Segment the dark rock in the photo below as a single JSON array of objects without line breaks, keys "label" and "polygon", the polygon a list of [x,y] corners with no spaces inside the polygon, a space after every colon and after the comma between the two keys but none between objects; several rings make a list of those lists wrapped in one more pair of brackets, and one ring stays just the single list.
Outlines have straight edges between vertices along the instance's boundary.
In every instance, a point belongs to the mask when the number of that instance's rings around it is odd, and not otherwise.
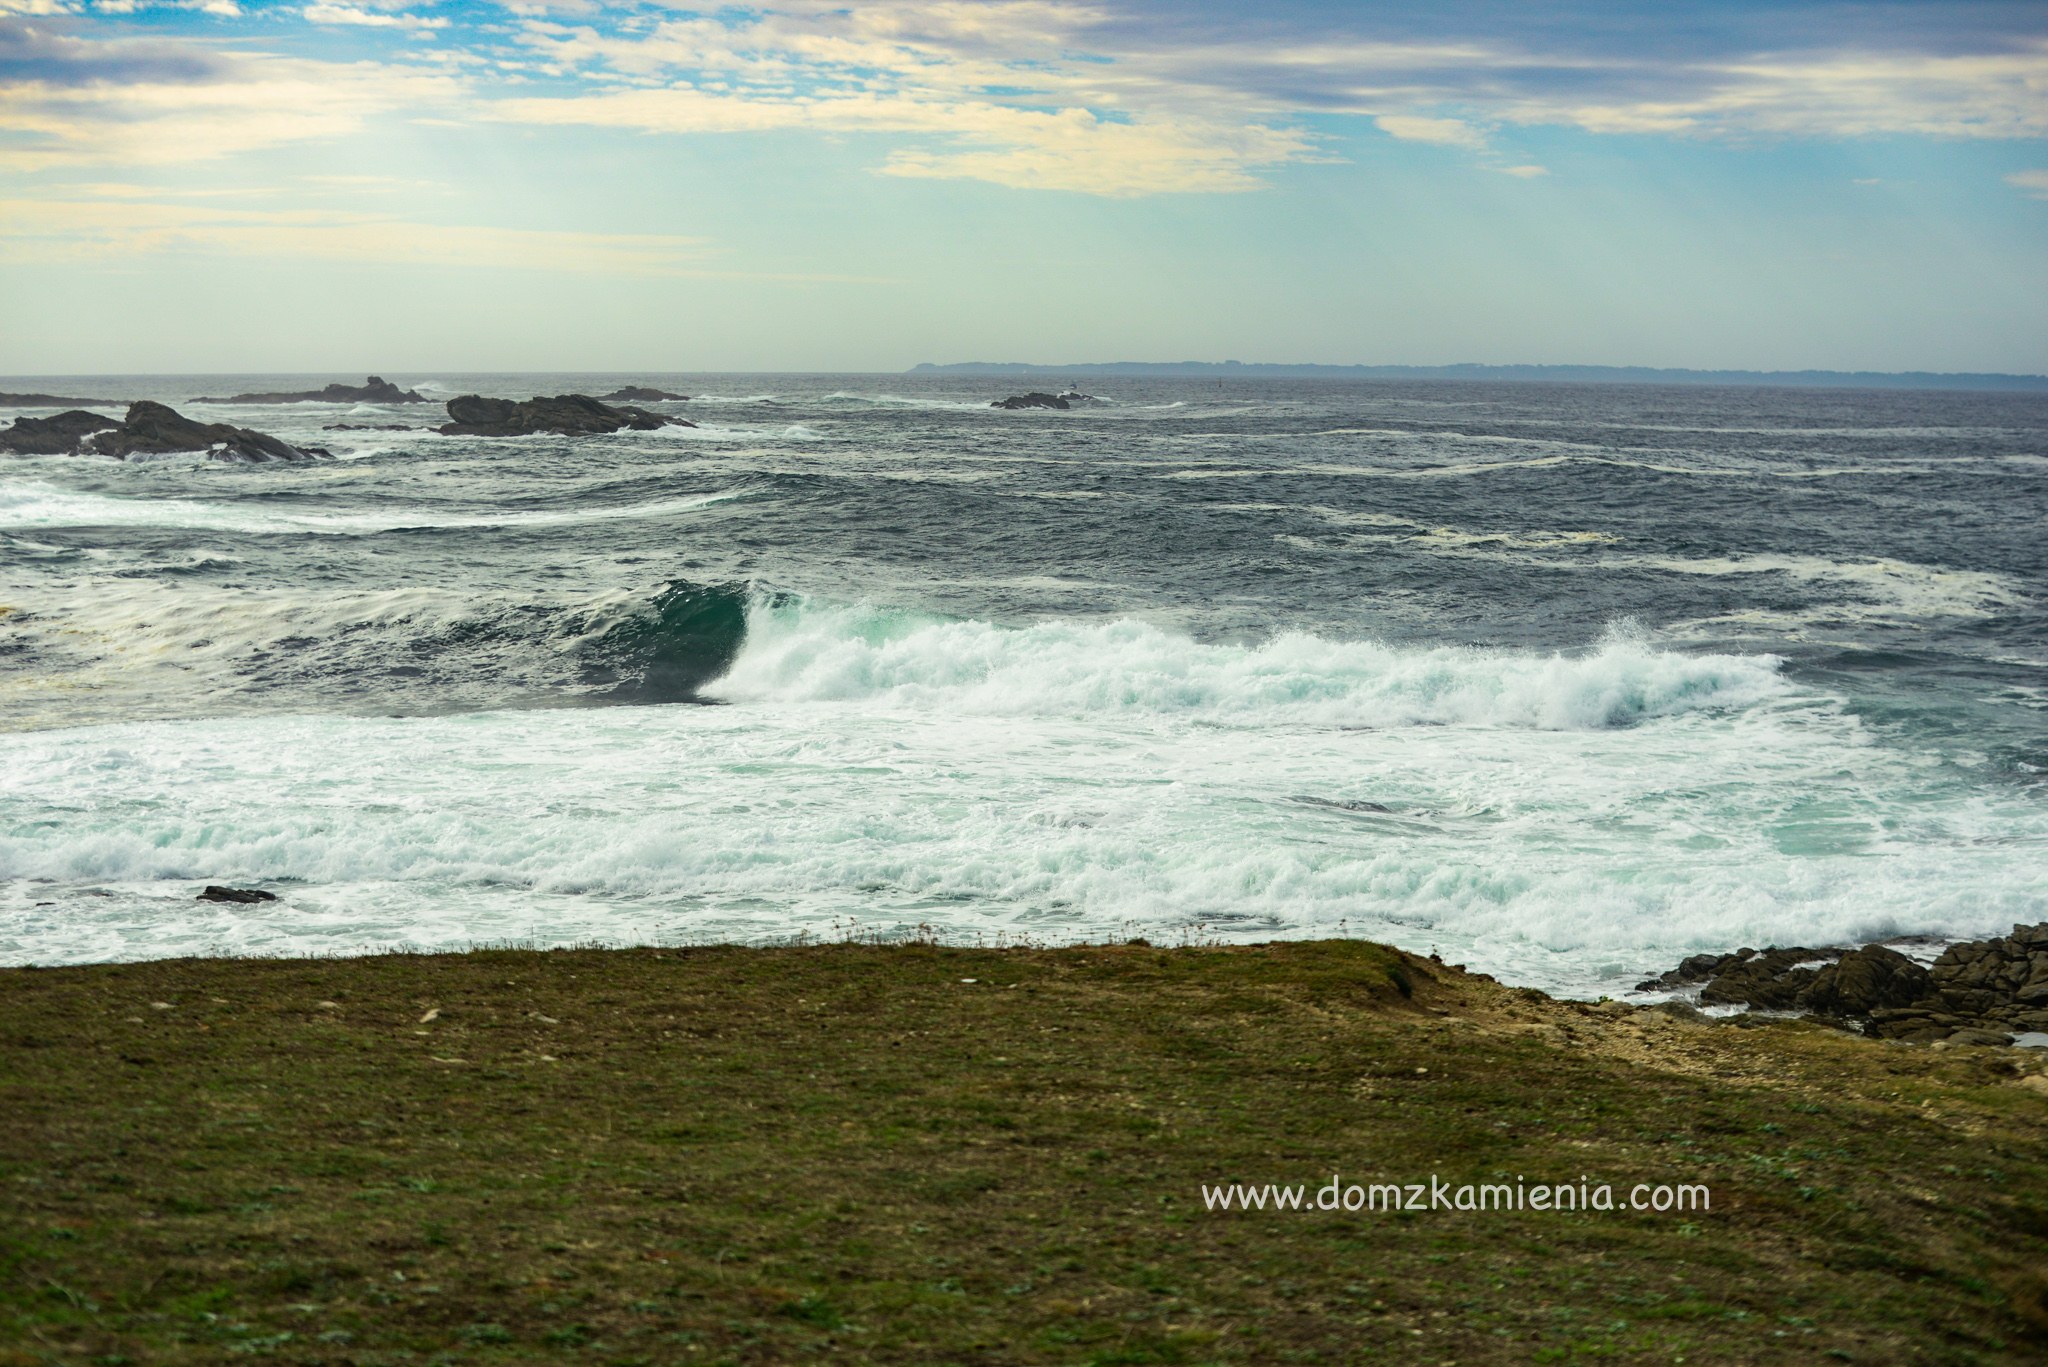
[{"label": "dark rock", "polygon": [[613,407],[587,395],[571,394],[551,397],[538,397],[522,402],[471,395],[451,399],[446,406],[451,421],[437,429],[444,434],[506,437],[539,434],[578,435],[611,433],[622,429],[654,430],[667,425],[694,427],[694,423],[632,407]]},{"label": "dark rock", "polygon": [[1845,953],[1837,962],[1820,969],[1799,1003],[1812,1012],[1836,1016],[1867,1016],[1876,1009],[1906,1007],[1932,994],[1934,983],[1928,970],[1900,953],[1878,945],[1872,945]]},{"label": "dark rock", "polygon": [[402,404],[432,402],[415,391],[402,389],[380,377],[371,375],[361,387],[334,383],[316,391],[247,393],[225,398],[196,398],[193,402],[233,404],[281,404],[306,402]]},{"label": "dark rock", "polygon": [[687,401],[690,396],[649,387],[637,386],[625,386],[602,397],[604,401],[615,403],[638,403],[672,401]]},{"label": "dark rock", "polygon": [[225,903],[252,904],[278,900],[275,894],[257,889],[241,889],[209,884],[198,896],[197,900]]},{"label": "dark rock", "polygon": [[1704,953],[1688,957],[1675,969],[1637,984],[1636,991],[1669,990],[1707,981],[1716,975],[1724,965],[1730,965],[1738,961],[1740,956],[1734,954],[1722,955]]},{"label": "dark rock", "polygon": [[2010,1032],[1972,1028],[1965,1028],[1953,1032],[1946,1036],[1946,1042],[1953,1045],[1981,1046],[1992,1047],[2009,1045],[2011,1038]]},{"label": "dark rock", "polygon": [[0,434],[0,451],[33,455],[72,454],[78,452],[88,437],[95,433],[120,427],[119,420],[80,410],[72,410],[41,419],[20,418]]},{"label": "dark rock", "polygon": [[340,423],[323,425],[323,430],[336,431],[423,431],[428,429],[416,425],[400,424],[361,424]]},{"label": "dark rock", "polygon": [[76,408],[84,406],[103,404],[118,405],[119,401],[114,400],[55,396],[41,393],[12,393],[0,392],[0,407],[31,408],[43,407],[62,408]]},{"label": "dark rock", "polygon": [[84,450],[125,459],[130,455],[204,451],[218,459],[257,462],[303,459],[328,453],[318,448],[297,448],[265,434],[224,424],[203,424],[187,418],[167,406],[153,401],[140,401],[130,406],[124,422],[89,439]]},{"label": "dark rock", "polygon": [[1011,396],[991,403],[990,407],[1013,410],[1039,408],[1066,410],[1072,407],[1066,398],[1048,393],[1034,392],[1023,395]]},{"label": "dark rock", "polygon": [[1808,966],[1816,960],[1835,958],[1841,951],[1795,947],[1754,953],[1722,966],[1702,990],[1700,1000],[1704,1005],[1741,1004],[1768,1010],[1790,1010],[1798,1008],[1802,996],[1818,975],[1817,968]]}]

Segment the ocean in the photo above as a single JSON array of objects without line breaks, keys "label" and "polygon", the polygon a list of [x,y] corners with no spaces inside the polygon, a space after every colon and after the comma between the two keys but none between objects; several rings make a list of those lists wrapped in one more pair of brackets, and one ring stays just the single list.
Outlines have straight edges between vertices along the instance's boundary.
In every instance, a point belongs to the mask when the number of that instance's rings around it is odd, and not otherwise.
[{"label": "ocean", "polygon": [[[501,440],[327,427],[441,421],[439,406],[208,406],[194,394],[315,387],[333,377],[41,377],[0,387],[150,399],[334,452],[304,465],[0,456],[0,963],[58,964],[205,954],[300,955],[511,942],[652,944],[919,936],[970,944],[1371,937],[1563,994],[1617,994],[1690,953],[1750,946],[1979,937],[2048,915],[2048,395],[1434,382],[1108,380],[1072,412],[991,410],[1019,381],[950,375],[392,375],[434,397],[681,388],[694,430]],[[279,900],[247,906],[195,901],[205,883],[269,888]]]}]

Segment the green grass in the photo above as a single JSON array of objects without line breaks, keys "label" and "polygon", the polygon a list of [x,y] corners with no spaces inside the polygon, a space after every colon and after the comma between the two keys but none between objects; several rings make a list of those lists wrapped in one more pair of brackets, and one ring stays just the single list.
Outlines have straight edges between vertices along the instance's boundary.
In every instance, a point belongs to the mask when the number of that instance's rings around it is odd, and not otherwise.
[{"label": "green grass", "polygon": [[[2048,1096],[2021,1081],[2038,1056],[1872,1043],[1800,1023],[1743,1029],[1552,1001],[1363,943],[1328,942],[1239,949],[954,950],[928,946],[531,952],[304,961],[209,960],[0,972],[0,1363],[778,1363],[825,1359],[914,1363],[2038,1363],[2048,1356]],[[1710,1213],[1209,1212],[1202,1183],[1326,1182],[1359,1180],[1707,1182]]]}]

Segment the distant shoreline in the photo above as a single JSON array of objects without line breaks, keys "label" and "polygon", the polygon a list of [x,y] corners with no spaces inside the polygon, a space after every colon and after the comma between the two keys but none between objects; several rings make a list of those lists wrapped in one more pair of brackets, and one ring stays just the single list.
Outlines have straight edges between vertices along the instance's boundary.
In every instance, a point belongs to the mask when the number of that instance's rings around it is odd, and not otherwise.
[{"label": "distant shoreline", "polygon": [[2048,375],[1983,373],[1701,370],[1589,365],[1504,365],[1462,364],[1443,366],[1282,364],[1227,362],[1122,362],[1051,365],[987,362],[921,363],[906,373],[917,375],[1032,376],[1101,376],[1172,378],[1453,380],[1537,383],[1636,384],[1824,388],[1971,390],[2048,392]]}]

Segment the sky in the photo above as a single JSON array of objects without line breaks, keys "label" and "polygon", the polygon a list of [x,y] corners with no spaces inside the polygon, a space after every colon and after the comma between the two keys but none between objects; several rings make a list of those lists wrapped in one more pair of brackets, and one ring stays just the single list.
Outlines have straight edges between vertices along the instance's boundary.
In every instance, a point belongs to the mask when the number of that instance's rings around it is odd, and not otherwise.
[{"label": "sky", "polygon": [[0,373],[895,370],[923,361],[1225,360],[1381,364],[1497,363],[2048,372],[2048,0],[1890,4],[1558,0],[1319,3],[1314,0],[962,0],[705,8],[603,0],[406,0],[265,4],[236,0],[0,0]]}]

